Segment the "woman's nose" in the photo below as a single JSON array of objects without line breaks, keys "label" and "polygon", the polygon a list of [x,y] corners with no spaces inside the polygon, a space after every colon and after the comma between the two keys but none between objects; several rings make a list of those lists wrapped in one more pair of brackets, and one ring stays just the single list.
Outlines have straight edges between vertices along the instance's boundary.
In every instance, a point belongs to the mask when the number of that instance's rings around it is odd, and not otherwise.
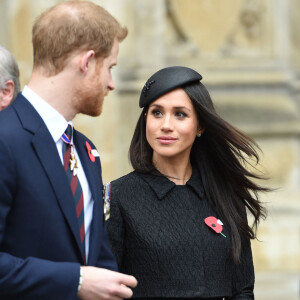
[{"label": "woman's nose", "polygon": [[162,126],[161,130],[162,129],[164,131],[172,131],[173,129],[173,124],[172,119],[170,115],[165,115],[163,119]]}]

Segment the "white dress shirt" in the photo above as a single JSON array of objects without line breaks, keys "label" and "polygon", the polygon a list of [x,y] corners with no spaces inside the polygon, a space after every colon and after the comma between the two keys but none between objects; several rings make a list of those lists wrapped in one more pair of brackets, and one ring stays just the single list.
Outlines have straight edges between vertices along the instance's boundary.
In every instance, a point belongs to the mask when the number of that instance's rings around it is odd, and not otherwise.
[{"label": "white dress shirt", "polygon": [[[67,122],[63,116],[44,100],[32,90],[27,86],[25,86],[22,92],[23,96],[31,103],[43,120],[51,135],[56,145],[58,153],[63,165],[63,159],[62,150],[63,142],[61,138],[69,123],[73,127],[72,121]],[[82,187],[84,202],[84,211],[85,233],[85,246],[86,256],[88,260],[89,246],[90,229],[92,218],[94,201],[92,197],[91,191],[78,154],[74,146],[74,150],[78,163],[78,171],[77,175],[79,180]],[[72,145],[73,143],[73,136],[72,138]]]}]

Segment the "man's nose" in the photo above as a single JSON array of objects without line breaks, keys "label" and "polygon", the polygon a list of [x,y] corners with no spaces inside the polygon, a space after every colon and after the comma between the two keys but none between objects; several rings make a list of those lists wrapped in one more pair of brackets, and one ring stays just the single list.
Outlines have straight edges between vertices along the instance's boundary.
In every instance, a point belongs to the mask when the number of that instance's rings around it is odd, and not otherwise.
[{"label": "man's nose", "polygon": [[115,85],[112,77],[111,74],[108,82],[108,89],[112,91],[113,90],[115,89]]}]

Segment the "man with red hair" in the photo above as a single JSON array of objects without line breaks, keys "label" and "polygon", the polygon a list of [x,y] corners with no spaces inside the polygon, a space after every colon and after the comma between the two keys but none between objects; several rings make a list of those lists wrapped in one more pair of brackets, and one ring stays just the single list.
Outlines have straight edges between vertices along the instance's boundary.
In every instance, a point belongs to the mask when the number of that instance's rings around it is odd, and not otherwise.
[{"label": "man with red hair", "polygon": [[91,141],[73,128],[72,119],[80,113],[96,117],[101,114],[104,97],[115,88],[110,69],[117,64],[119,44],[127,35],[127,29],[123,27],[102,7],[87,1],[67,1],[52,7],[41,15],[34,24],[32,37],[34,56],[34,63],[32,75],[28,84],[12,105],[0,113],[0,299],[50,299],[119,299],[132,297],[132,288],[137,284],[135,277],[116,272],[117,266],[109,247],[103,209],[101,167],[98,153]]}]

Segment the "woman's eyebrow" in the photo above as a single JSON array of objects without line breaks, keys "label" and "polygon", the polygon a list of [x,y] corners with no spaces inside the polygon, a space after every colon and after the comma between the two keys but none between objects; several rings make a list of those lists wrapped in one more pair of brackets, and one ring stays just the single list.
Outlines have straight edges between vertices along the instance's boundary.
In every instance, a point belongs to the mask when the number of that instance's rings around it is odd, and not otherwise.
[{"label": "woman's eyebrow", "polygon": [[184,106],[177,106],[173,108],[178,109],[185,109],[189,111],[192,111],[190,109]]},{"label": "woman's eyebrow", "polygon": [[[192,110],[184,106],[176,106],[172,108],[175,109],[185,109],[189,111],[190,111]],[[158,104],[153,104],[151,105],[150,106],[150,107],[154,107],[163,108],[163,106]]]},{"label": "woman's eyebrow", "polygon": [[162,108],[164,106],[156,104],[152,104],[148,107],[153,107],[151,106]]}]

